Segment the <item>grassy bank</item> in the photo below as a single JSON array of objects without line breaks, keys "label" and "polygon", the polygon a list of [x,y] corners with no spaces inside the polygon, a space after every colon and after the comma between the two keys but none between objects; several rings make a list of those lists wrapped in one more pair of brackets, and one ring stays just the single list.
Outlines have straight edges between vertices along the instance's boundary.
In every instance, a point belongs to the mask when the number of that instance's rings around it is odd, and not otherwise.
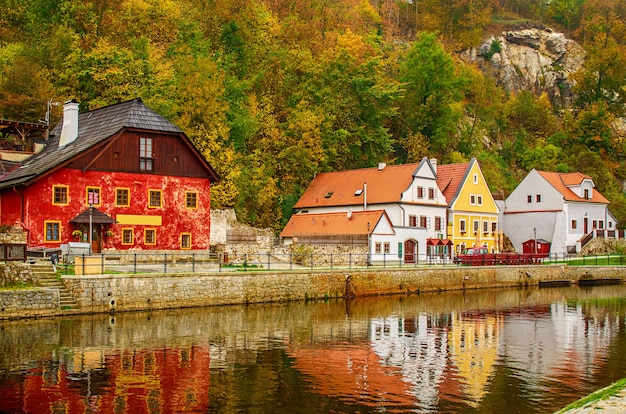
[{"label": "grassy bank", "polygon": [[589,404],[592,404],[598,401],[610,398],[626,388],[626,377],[612,384],[585,397],[578,400],[559,411],[555,414],[564,414],[569,412],[583,407]]}]

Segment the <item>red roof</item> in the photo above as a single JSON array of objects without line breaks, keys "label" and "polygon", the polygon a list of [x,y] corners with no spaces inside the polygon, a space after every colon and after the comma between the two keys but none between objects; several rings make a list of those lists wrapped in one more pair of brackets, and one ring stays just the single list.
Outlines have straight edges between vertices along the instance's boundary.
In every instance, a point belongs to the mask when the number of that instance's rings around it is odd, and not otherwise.
[{"label": "red roof", "polygon": [[305,192],[293,208],[299,209],[313,207],[364,205],[364,183],[367,187],[367,204],[391,203],[400,201],[402,193],[408,189],[413,180],[413,176],[420,164],[414,163],[413,164],[391,165],[381,169],[377,167],[337,172],[320,173],[313,180]]},{"label": "red roof", "polygon": [[449,164],[437,165],[437,182],[438,186],[444,195],[449,205],[451,205],[456,195],[459,188],[465,177],[470,166],[470,162],[465,163]]},{"label": "red roof", "polygon": [[598,191],[594,188],[591,192],[591,198],[587,199],[579,196],[567,187],[576,186],[580,186],[584,179],[593,180],[590,176],[578,172],[570,173],[547,172],[543,171],[537,171],[540,175],[558,191],[561,193],[565,200],[570,201],[604,203],[609,204],[609,201]]},{"label": "red roof", "polygon": [[295,234],[355,235],[370,235],[381,219],[385,218],[389,220],[384,210],[372,210],[370,211],[364,211],[354,212],[350,214],[345,212],[335,213],[305,214],[296,214],[292,215],[288,223],[281,233],[280,237],[291,237]]}]

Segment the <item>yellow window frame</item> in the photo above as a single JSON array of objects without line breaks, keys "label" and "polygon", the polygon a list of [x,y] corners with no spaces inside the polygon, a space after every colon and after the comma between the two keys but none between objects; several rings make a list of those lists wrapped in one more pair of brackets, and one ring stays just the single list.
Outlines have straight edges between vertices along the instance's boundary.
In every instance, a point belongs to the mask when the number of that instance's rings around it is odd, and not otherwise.
[{"label": "yellow window frame", "polygon": [[[53,185],[52,188],[52,205],[60,206],[64,206],[69,204],[69,186],[67,185],[62,185],[58,184],[60,185]],[[61,203],[55,202],[55,193],[56,189],[65,189],[65,199],[66,199],[65,203]]]},{"label": "yellow window frame", "polygon": [[[180,249],[183,250],[187,250],[191,249],[192,245],[192,234],[188,232],[185,232],[180,234]],[[184,246],[183,239],[184,241],[185,237],[188,237],[189,243],[189,245],[188,246]]]},{"label": "yellow window frame", "polygon": [[[124,245],[133,245],[135,244],[135,240],[134,229],[132,228],[122,228],[121,231],[121,244]],[[130,231],[131,235],[131,242],[126,242],[125,239],[125,233],[126,231]]]},{"label": "yellow window frame", "polygon": [[[159,189],[149,189],[148,192],[148,208],[162,208],[163,206],[163,190]],[[160,194],[159,195],[159,205],[157,206],[153,206],[152,203],[152,192]]]},{"label": "yellow window frame", "polygon": [[[61,241],[62,233],[62,225],[60,220],[44,220],[44,228],[43,237],[44,243],[58,243]],[[47,236],[48,234],[47,229],[48,231],[48,224],[57,224],[58,226],[58,238],[49,240]]]},{"label": "yellow window frame", "polygon": [[[99,186],[87,186],[86,188],[85,199],[86,205],[97,206],[101,206],[102,204],[102,188]],[[90,190],[97,190],[98,196],[98,203],[89,203],[89,196]]]},{"label": "yellow window frame", "polygon": [[[120,187],[116,187],[115,190],[115,206],[120,207],[129,207],[130,205],[130,199],[131,197],[130,192],[130,188]],[[127,204],[119,204],[118,201],[118,191],[126,191],[127,193]]]},{"label": "yellow window frame", "polygon": [[[190,190],[189,191],[185,191],[185,198],[184,203],[185,201],[185,207],[188,209],[194,210],[198,209],[198,191]],[[188,203],[188,195],[189,195],[192,194],[196,197],[194,197],[195,205],[193,206],[189,206]]]},{"label": "yellow window frame", "polygon": [[[144,244],[147,245],[156,245],[156,228],[146,228],[144,231]],[[147,236],[148,232],[152,232],[154,236],[152,242],[149,242]]]}]

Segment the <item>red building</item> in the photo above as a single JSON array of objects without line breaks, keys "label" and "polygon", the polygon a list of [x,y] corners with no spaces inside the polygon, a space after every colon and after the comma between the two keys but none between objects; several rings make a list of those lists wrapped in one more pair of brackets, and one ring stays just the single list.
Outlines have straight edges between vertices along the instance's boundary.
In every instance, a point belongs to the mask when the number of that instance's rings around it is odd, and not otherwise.
[{"label": "red building", "polygon": [[78,103],[71,101],[65,103],[63,121],[50,132],[42,150],[20,163],[5,165],[0,180],[0,224],[11,225],[19,224],[27,231],[29,247],[56,247],[72,241],[92,241],[92,251],[97,252],[104,248],[127,249],[209,249],[210,219],[210,185],[218,180],[217,174],[195,147],[181,129],[143,104],[140,98],[79,114]]}]

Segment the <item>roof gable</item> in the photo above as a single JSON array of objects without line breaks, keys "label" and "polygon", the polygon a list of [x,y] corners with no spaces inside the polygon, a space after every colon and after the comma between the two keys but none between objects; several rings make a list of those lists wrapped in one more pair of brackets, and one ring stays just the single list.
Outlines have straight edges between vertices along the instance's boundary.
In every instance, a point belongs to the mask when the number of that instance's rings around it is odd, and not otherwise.
[{"label": "roof gable", "polygon": [[438,177],[429,159],[425,157],[423,157],[415,171],[414,176],[422,178],[429,178],[434,180]]}]

